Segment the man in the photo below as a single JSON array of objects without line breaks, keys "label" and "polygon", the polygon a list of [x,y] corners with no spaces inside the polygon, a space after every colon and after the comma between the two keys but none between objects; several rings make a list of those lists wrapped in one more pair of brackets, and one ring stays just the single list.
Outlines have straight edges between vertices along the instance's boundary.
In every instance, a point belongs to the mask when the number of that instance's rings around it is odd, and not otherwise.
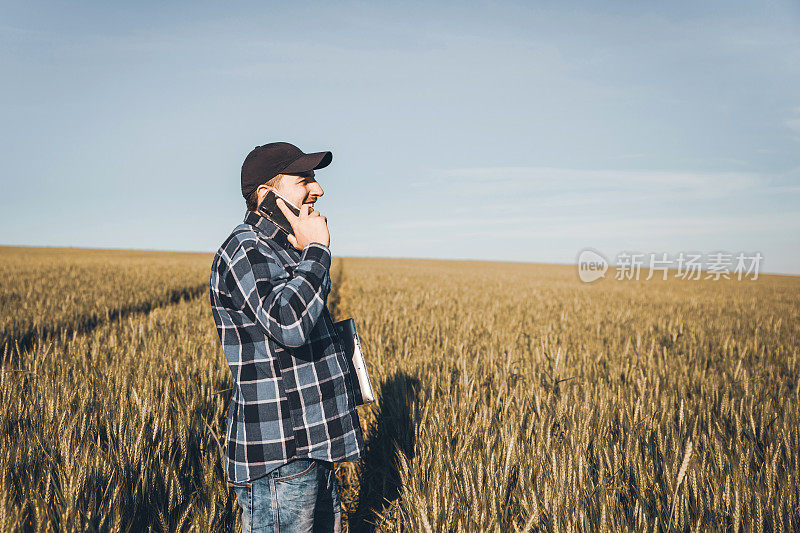
[{"label": "man", "polygon": [[[340,531],[341,510],[333,462],[359,459],[364,447],[353,388],[357,376],[349,374],[346,357],[325,303],[331,286],[329,271],[331,260],[327,219],[312,207],[324,193],[313,172],[330,164],[332,152],[304,153],[291,143],[279,142],[256,147],[245,159],[241,173],[241,189],[248,207],[243,223],[235,227],[214,256],[210,280],[212,312],[234,383],[228,411],[226,474],[242,509],[242,531]],[[291,224],[291,233],[256,209],[270,189],[301,209],[296,216],[279,197],[277,204]]]}]

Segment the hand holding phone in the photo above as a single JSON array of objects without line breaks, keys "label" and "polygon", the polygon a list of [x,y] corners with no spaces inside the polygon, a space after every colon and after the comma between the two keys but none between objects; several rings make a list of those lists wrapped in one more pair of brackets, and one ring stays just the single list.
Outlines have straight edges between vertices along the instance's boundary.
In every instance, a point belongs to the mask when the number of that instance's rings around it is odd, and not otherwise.
[{"label": "hand holding phone", "polygon": [[[275,202],[280,198],[274,190],[269,190],[258,207],[258,212],[274,222],[288,234],[292,234],[293,230],[289,221]],[[286,205],[295,216],[299,216],[300,210],[292,204],[287,202]]]},{"label": "hand holding phone", "polygon": [[290,243],[298,250],[302,250],[309,244],[314,242],[329,246],[330,240],[330,236],[327,224],[327,218],[321,215],[318,211],[314,211],[309,204],[303,204],[300,209],[299,214],[295,215],[294,211],[288,203],[279,197],[276,202],[278,207],[291,226],[293,232],[287,236]]}]

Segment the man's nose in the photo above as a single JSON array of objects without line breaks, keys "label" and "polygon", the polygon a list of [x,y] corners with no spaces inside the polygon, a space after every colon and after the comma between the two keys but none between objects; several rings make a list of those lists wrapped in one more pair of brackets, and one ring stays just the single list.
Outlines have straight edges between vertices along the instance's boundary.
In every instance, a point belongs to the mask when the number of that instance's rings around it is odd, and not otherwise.
[{"label": "man's nose", "polygon": [[318,197],[319,197],[323,196],[324,192],[322,188],[319,184],[315,182],[313,187],[312,188],[311,193]]}]

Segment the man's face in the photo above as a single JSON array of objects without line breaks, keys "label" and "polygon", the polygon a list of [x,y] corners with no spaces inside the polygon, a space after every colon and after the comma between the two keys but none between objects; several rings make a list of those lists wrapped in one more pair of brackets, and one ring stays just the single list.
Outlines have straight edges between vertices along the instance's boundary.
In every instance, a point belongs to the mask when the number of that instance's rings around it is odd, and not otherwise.
[{"label": "man's face", "polygon": [[[313,205],[324,193],[323,189],[315,179],[314,170],[297,174],[284,174],[283,177],[275,188],[276,192],[293,203],[298,207],[305,203]],[[259,203],[270,189],[265,187],[264,190],[259,192]]]}]

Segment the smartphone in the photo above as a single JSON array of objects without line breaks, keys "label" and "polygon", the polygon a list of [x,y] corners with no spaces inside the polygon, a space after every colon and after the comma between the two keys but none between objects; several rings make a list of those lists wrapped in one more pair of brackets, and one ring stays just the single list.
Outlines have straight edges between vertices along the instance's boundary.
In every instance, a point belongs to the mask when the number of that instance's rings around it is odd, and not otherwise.
[{"label": "smartphone", "polygon": [[300,210],[289,201],[279,195],[273,190],[269,190],[258,207],[258,212],[274,222],[289,234],[294,234],[291,225],[278,206],[276,202],[277,198],[283,199],[286,205],[294,215],[299,216]]}]

